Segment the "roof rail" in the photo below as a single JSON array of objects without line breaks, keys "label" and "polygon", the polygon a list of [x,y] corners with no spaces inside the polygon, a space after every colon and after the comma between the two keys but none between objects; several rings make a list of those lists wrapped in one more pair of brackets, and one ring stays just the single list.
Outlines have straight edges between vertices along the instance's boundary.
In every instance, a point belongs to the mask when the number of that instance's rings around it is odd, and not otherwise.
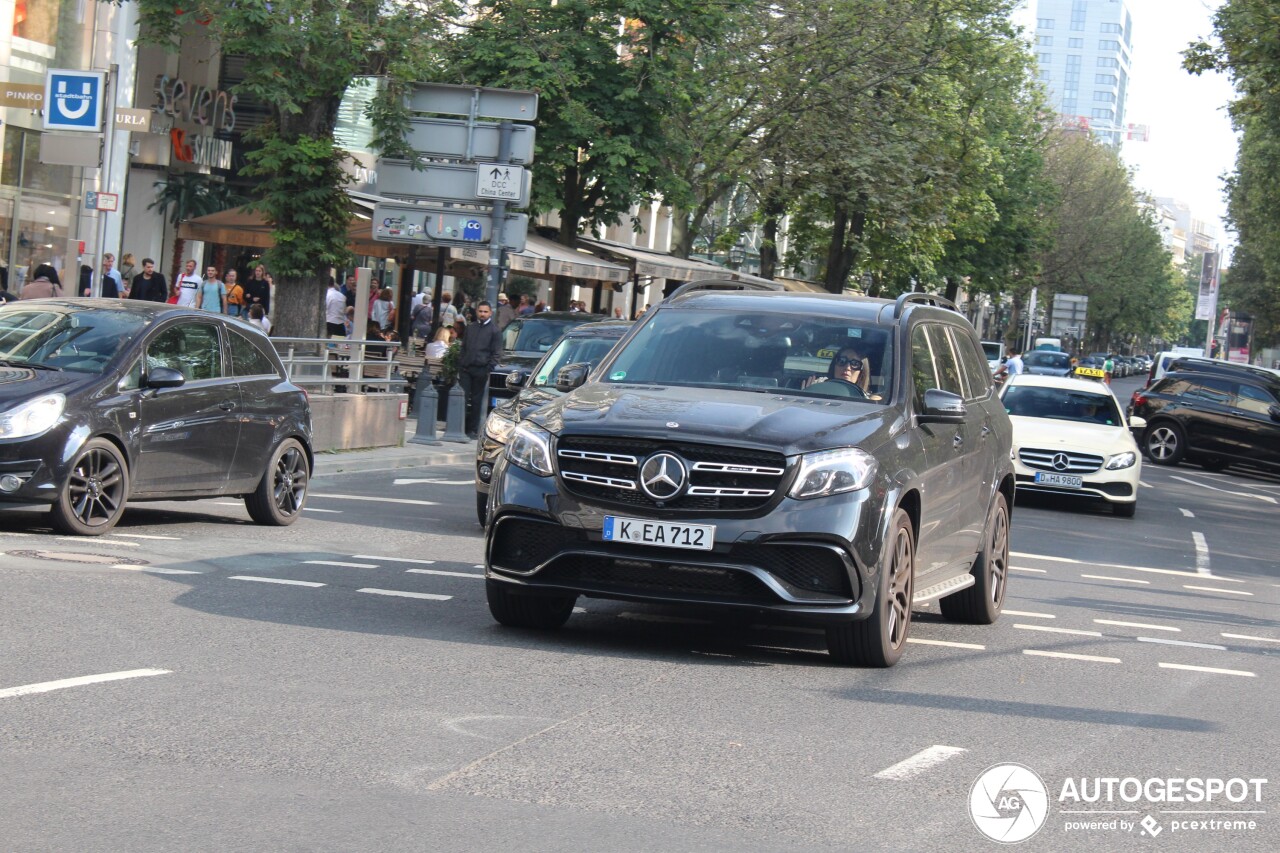
[{"label": "roof rail", "polygon": [[900,318],[909,303],[917,303],[940,307],[958,312],[957,308],[951,301],[937,295],[917,292],[908,292],[897,297],[894,307],[894,319]]},{"label": "roof rail", "polygon": [[710,290],[743,291],[749,290],[764,291],[781,291],[785,288],[780,284],[768,284],[760,282],[754,282],[718,279],[709,279],[688,282],[680,286],[662,301],[667,301],[696,290]]}]

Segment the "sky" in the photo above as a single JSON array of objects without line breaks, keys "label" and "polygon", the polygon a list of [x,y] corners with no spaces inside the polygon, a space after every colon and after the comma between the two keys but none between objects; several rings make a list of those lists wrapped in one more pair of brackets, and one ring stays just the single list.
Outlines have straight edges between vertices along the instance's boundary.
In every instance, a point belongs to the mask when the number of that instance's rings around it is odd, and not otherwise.
[{"label": "sky", "polygon": [[[1190,75],[1181,68],[1181,53],[1191,41],[1212,35],[1212,15],[1222,0],[1126,0],[1133,20],[1133,64],[1124,122],[1150,126],[1149,142],[1125,141],[1121,156],[1135,173],[1135,187],[1154,196],[1176,198],[1190,205],[1193,217],[1216,225],[1218,241],[1223,244],[1235,243],[1225,224],[1226,203],[1221,179],[1234,165],[1238,140],[1225,110],[1234,93],[1229,78],[1220,74]],[[1034,30],[1036,0],[1027,0],[1014,15],[1014,20],[1029,33]]]}]

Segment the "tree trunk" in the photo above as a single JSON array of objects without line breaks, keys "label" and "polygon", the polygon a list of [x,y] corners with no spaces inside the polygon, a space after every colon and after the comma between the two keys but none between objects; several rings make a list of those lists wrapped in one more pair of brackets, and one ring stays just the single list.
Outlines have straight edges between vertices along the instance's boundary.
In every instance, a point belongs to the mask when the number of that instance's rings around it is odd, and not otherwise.
[{"label": "tree trunk", "polygon": [[955,276],[946,276],[946,286],[944,294],[945,298],[954,304],[956,303],[960,286],[960,278]]},{"label": "tree trunk", "polygon": [[271,309],[274,336],[289,337],[322,337],[324,318],[324,296],[328,286],[328,270],[323,272],[317,271],[306,277],[280,277],[275,279],[275,289]]},{"label": "tree trunk", "polygon": [[785,211],[785,205],[774,200],[768,200],[763,208],[764,218],[762,229],[762,239],[759,252],[760,257],[761,277],[768,279],[775,279],[779,262],[777,243],[781,217]]},{"label": "tree trunk", "polygon": [[859,194],[858,210],[850,212],[848,201],[843,198],[837,199],[831,237],[828,247],[826,267],[823,284],[829,292],[839,294],[843,291],[855,261],[854,249],[850,244],[850,240],[860,240],[864,232],[866,219],[864,198]]},{"label": "tree trunk", "polygon": [[169,277],[169,283],[172,288],[177,286],[177,281],[183,267],[183,261],[182,256],[185,251],[185,239],[175,235],[173,245],[173,256],[171,264],[171,273]]},{"label": "tree trunk", "polygon": [[694,231],[690,226],[691,212],[685,208],[672,207],[671,212],[671,254],[676,257],[688,259],[691,253]]}]

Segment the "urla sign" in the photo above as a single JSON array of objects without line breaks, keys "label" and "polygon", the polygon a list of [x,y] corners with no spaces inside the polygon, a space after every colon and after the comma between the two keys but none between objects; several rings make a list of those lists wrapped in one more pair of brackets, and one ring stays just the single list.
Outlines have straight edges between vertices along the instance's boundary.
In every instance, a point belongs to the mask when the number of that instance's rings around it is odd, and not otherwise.
[{"label": "urla sign", "polygon": [[213,89],[205,86],[192,86],[181,78],[165,75],[157,75],[155,87],[156,101],[154,110],[174,118],[210,127],[215,131],[231,133],[235,128],[236,118],[234,108],[238,97],[225,91]]}]

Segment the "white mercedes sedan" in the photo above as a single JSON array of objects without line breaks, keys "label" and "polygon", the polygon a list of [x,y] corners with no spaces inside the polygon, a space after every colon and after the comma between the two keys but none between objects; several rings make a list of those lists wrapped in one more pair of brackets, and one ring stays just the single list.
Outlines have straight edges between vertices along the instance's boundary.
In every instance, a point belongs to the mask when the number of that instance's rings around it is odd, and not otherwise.
[{"label": "white mercedes sedan", "polygon": [[1127,419],[1110,389],[1100,382],[1079,378],[1021,374],[1010,378],[999,392],[1013,424],[1013,451],[1017,490],[1047,493],[1078,500],[1085,499],[1106,501],[1117,516],[1131,517],[1135,514],[1142,456],[1131,431],[1146,427],[1141,418]]}]

